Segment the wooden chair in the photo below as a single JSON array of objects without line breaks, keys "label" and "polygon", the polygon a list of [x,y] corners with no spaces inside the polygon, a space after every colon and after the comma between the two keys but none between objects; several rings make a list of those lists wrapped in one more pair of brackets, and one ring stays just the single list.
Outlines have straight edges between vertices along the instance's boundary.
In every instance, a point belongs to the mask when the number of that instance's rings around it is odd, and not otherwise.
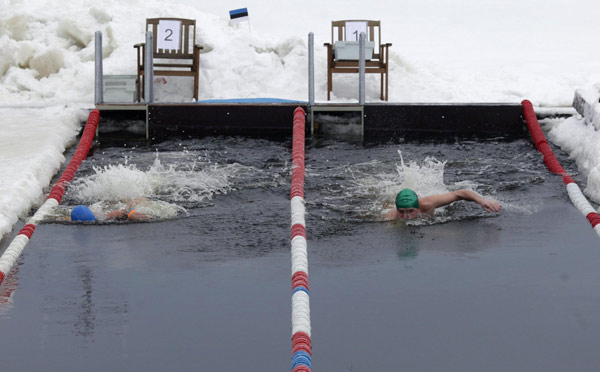
[{"label": "wooden chair", "polygon": [[[152,31],[153,35],[153,64],[155,76],[192,76],[194,79],[194,86],[193,95],[194,99],[198,100],[199,64],[200,51],[203,47],[195,43],[196,25],[196,21],[191,19],[173,18],[148,18],[146,21],[146,31]],[[144,79],[143,79],[145,68],[144,63],[145,43],[141,43],[133,46],[137,49],[137,72],[138,78],[137,84],[138,102],[144,94]]]},{"label": "wooden chair", "polygon": [[[388,102],[388,87],[389,47],[393,45],[390,42],[385,44],[381,43],[381,32],[380,21],[366,20],[341,20],[339,21],[332,21],[332,42],[323,44],[327,49],[327,68],[328,74],[327,99],[330,100],[330,94],[333,88],[332,83],[333,73],[359,73],[358,49],[357,45],[359,32],[358,32],[361,27],[366,31],[366,42],[373,42],[373,53],[370,59],[366,55],[365,64],[365,73],[379,73],[381,76],[381,84],[380,99]],[[344,57],[344,59],[336,58],[336,44],[341,47],[340,41],[345,42],[350,41],[355,43],[356,53],[356,57]],[[384,78],[385,80],[385,95],[384,92]]]}]

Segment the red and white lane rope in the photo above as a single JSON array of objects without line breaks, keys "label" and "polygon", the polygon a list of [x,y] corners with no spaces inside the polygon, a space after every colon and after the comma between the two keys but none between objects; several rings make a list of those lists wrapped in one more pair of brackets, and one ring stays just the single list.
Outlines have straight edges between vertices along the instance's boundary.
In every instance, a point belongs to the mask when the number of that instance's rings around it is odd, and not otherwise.
[{"label": "red and white lane rope", "polygon": [[544,161],[550,171],[561,176],[566,186],[569,197],[572,202],[575,206],[588,220],[598,235],[600,235],[600,216],[591,205],[572,178],[559,163],[551,149],[540,127],[531,102],[525,99],[522,103],[524,116],[532,138],[537,149],[543,156]]},{"label": "red and white lane rope", "polygon": [[312,353],[309,291],[307,247],[305,221],[304,182],[305,172],[305,111],[299,107],[294,111],[293,128],[292,161],[292,174],[290,198],[291,202],[291,254],[292,276],[292,364],[291,368],[293,372],[310,372]]},{"label": "red and white lane rope", "polygon": [[61,176],[51,191],[48,198],[27,222],[10,244],[0,258],[0,285],[9,273],[29,241],[36,227],[51,211],[55,207],[60,203],[64,194],[66,186],[74,177],[75,173],[82,161],[86,158],[93,141],[100,116],[99,111],[93,110],[89,115],[88,119],[78,146],[71,160]]}]

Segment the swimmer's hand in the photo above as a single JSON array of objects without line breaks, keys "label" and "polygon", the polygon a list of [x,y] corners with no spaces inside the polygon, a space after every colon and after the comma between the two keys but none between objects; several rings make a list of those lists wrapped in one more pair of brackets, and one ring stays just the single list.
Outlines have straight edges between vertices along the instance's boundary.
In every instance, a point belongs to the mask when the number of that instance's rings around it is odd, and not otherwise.
[{"label": "swimmer's hand", "polygon": [[140,221],[149,220],[151,216],[134,210],[128,214],[128,219],[131,220]]},{"label": "swimmer's hand", "polygon": [[501,206],[498,202],[480,197],[482,199],[477,201],[486,212],[495,213],[499,212],[501,210]]}]

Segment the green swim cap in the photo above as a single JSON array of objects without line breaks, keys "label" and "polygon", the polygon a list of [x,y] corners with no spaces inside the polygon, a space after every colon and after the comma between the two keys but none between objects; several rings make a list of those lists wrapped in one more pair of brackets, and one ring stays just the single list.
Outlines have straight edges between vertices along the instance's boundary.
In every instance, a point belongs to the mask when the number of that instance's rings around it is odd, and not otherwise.
[{"label": "green swim cap", "polygon": [[417,195],[413,190],[407,189],[402,189],[397,195],[395,201],[396,209],[405,208],[414,208],[419,209],[419,203]]}]

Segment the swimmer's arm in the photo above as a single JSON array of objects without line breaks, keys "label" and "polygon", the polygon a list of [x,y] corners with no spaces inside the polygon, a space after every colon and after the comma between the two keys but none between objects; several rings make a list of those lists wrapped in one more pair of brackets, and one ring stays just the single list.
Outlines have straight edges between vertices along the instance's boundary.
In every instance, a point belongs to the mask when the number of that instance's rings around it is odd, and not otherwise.
[{"label": "swimmer's arm", "polygon": [[121,208],[121,209],[110,211],[112,212],[107,213],[106,218],[111,219],[119,219],[124,217],[127,215],[127,211],[125,208]]},{"label": "swimmer's arm", "polygon": [[498,202],[488,199],[484,198],[477,193],[470,190],[459,190],[454,192],[458,194],[458,195],[461,200],[473,201],[479,204],[485,211],[490,212],[499,212],[502,206]]},{"label": "swimmer's arm", "polygon": [[447,205],[455,201],[462,200],[470,201],[478,203],[486,212],[499,212],[501,208],[500,204],[494,201],[484,198],[480,195],[470,190],[463,189],[448,193],[430,196],[423,198],[421,202],[423,209],[430,210]]},{"label": "swimmer's arm", "polygon": [[432,195],[425,197],[419,199],[420,213],[432,213],[437,208],[445,206],[453,202],[462,199],[457,192],[450,192],[448,193]]}]

